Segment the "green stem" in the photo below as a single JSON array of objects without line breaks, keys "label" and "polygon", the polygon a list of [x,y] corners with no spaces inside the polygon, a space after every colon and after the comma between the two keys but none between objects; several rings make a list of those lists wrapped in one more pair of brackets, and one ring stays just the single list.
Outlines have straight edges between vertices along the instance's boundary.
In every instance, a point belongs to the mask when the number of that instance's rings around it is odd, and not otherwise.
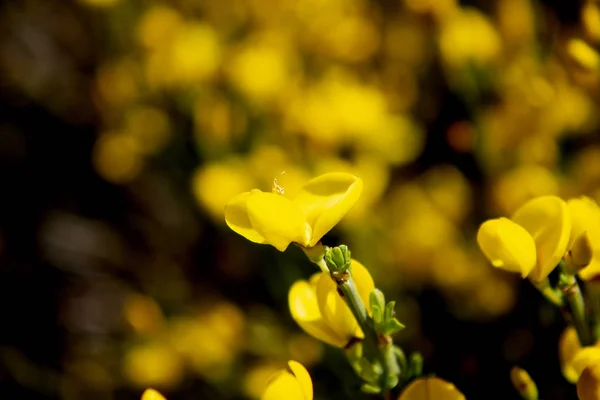
[{"label": "green stem", "polygon": [[590,310],[592,313],[592,320],[594,339],[596,340],[600,339],[600,282],[594,279],[586,282],[586,291],[590,306]]},{"label": "green stem", "polygon": [[340,291],[363,332],[365,337],[363,344],[366,357],[372,362],[378,362],[383,369],[382,380],[379,387],[385,388],[387,386],[386,381],[389,375],[396,375],[400,372],[398,364],[393,352],[392,343],[384,343],[380,345],[379,341],[379,337],[371,322],[365,306],[358,292],[352,276],[349,274],[347,279],[339,280],[336,282]]},{"label": "green stem", "polygon": [[541,282],[537,282],[531,281],[531,282],[536,289],[549,301],[553,304],[561,308],[564,304],[561,292],[556,290],[551,286],[548,278],[547,278]]},{"label": "green stem", "polygon": [[568,273],[563,270],[559,279],[558,285],[568,306],[568,311],[563,306],[563,311],[568,320],[570,319],[577,333],[581,346],[589,346],[594,344],[594,340],[590,330],[584,300],[578,283],[574,275]]}]

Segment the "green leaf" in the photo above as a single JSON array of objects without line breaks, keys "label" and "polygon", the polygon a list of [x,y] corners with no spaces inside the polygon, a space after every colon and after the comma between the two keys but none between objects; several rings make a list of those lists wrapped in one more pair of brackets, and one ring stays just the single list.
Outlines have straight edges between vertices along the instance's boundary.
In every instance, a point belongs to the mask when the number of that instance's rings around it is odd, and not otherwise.
[{"label": "green leaf", "polygon": [[383,293],[383,292],[378,289],[374,289],[372,293],[371,291],[370,298],[370,304],[372,309],[375,306],[379,307],[382,311],[386,308],[385,301],[385,297]]},{"label": "green leaf", "polygon": [[400,331],[406,327],[397,320],[398,319],[392,318],[392,319],[385,321],[378,325],[378,330],[380,334],[388,335],[392,335]]},{"label": "green leaf", "polygon": [[371,307],[372,311],[373,319],[375,326],[376,327],[382,323],[383,321],[383,313],[381,308],[377,305],[372,305]]},{"label": "green leaf", "polygon": [[386,321],[391,319],[394,318],[395,302],[396,301],[392,301],[388,303],[385,308],[385,313],[384,320],[386,320]]}]

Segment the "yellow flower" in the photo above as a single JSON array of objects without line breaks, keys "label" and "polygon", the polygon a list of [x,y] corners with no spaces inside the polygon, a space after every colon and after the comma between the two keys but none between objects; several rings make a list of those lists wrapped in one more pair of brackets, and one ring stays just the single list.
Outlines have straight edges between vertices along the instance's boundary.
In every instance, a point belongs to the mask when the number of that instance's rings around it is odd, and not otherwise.
[{"label": "yellow flower", "polygon": [[580,343],[575,328],[569,325],[563,332],[559,340],[559,357],[562,373],[566,380],[574,384],[578,379],[579,375],[573,365],[573,360],[582,347]]},{"label": "yellow flower", "polygon": [[141,397],[141,400],[166,400],[166,399],[162,394],[155,390],[150,388],[147,388],[143,393]]},{"label": "yellow flower", "polygon": [[283,399],[290,400],[313,400],[313,390],[311,377],[303,365],[295,361],[288,361],[288,369],[280,371],[270,378],[265,391],[260,400],[279,400]]},{"label": "yellow flower", "polygon": [[577,382],[577,393],[579,400],[596,400],[600,398],[600,349],[596,347],[594,348],[587,348],[588,352],[583,358],[586,358],[580,362],[583,369]]},{"label": "yellow flower", "polygon": [[483,223],[478,231],[477,240],[482,251],[495,267],[501,268],[511,272],[518,272],[536,282],[544,280],[560,261],[568,248],[571,231],[571,219],[567,205],[564,201],[555,196],[542,196],[531,200],[520,207],[513,215],[510,220],[505,218],[489,220]]},{"label": "yellow flower", "polygon": [[465,400],[466,398],[453,384],[437,377],[428,377],[424,378],[419,378],[410,383],[403,391],[398,398],[398,400]]},{"label": "yellow flower", "polygon": [[333,228],[354,205],[357,201],[362,191],[362,180],[352,175],[344,173],[328,173],[313,179],[306,183],[293,200],[279,194],[262,192],[256,189],[241,194],[233,198],[225,207],[225,219],[227,224],[232,230],[253,242],[272,245],[280,251],[284,251],[292,241],[304,247],[314,247],[327,232]]},{"label": "yellow flower", "polygon": [[[345,347],[353,337],[364,339],[364,335],[357,322],[347,305],[338,293],[336,284],[332,280],[328,273],[322,272],[313,275],[309,281],[297,281],[290,289],[288,297],[290,310],[293,318],[305,332],[326,343],[338,347]],[[365,304],[369,304],[369,295],[375,288],[373,280],[366,268],[356,260],[352,260],[351,267],[351,272],[360,296]]]},{"label": "yellow flower", "polygon": [[578,272],[582,279],[587,280],[592,278],[600,273],[600,208],[596,202],[585,196],[568,200],[567,204],[572,220],[572,227],[569,248],[571,248],[575,239],[585,232],[590,240],[590,244],[592,245],[593,257],[589,265]]}]

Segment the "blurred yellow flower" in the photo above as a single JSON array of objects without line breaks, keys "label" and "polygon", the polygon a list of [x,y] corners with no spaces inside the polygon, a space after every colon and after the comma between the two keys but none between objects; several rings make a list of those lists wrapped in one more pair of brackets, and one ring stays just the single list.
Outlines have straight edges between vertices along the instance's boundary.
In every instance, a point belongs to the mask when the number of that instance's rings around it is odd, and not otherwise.
[{"label": "blurred yellow flower", "polygon": [[567,42],[567,46],[566,50],[569,56],[579,65],[585,69],[596,71],[600,68],[600,54],[592,47],[584,41],[580,39],[572,39]]},{"label": "blurred yellow flower", "polygon": [[139,387],[173,387],[180,382],[183,377],[183,364],[181,359],[177,353],[170,347],[158,341],[137,345],[128,350],[123,361],[123,371],[124,375],[130,382]]},{"label": "blurred yellow flower", "polygon": [[515,388],[519,393],[523,399],[528,400],[538,400],[538,390],[536,385],[527,371],[519,367],[513,367],[510,372],[510,375],[512,383]]},{"label": "blurred yellow flower", "polygon": [[261,400],[313,400],[313,389],[311,377],[303,365],[295,361],[288,361],[288,369],[282,370],[271,377],[263,394]]},{"label": "blurred yellow flower", "polygon": [[152,297],[146,296],[139,294],[130,294],[125,300],[123,307],[123,312],[126,320],[136,333],[142,334],[156,332],[164,325],[164,317],[159,305],[157,303]]},{"label": "blurred yellow flower", "polygon": [[98,174],[111,183],[124,184],[131,182],[139,175],[142,170],[144,161],[139,148],[135,140],[129,136],[125,134],[117,132],[109,132],[101,135],[96,142],[94,146],[92,157],[93,164]]},{"label": "blurred yellow flower", "polygon": [[162,394],[155,390],[150,388],[147,388],[143,393],[141,397],[141,400],[166,400],[166,399]]},{"label": "blurred yellow flower", "polygon": [[596,400],[600,398],[600,348],[596,347],[592,348],[586,348],[587,351],[585,355],[581,355],[584,351],[580,353],[578,361],[580,362],[579,367],[581,369],[581,373],[577,382],[577,393],[579,400]]},{"label": "blurred yellow flower", "polygon": [[477,237],[478,243],[483,252],[494,266],[512,272],[520,272],[523,278],[528,277],[533,281],[538,282],[546,278],[559,262],[567,251],[571,232],[571,219],[567,205],[563,200],[555,196],[544,196],[530,200],[519,208],[510,219],[500,218],[486,221],[480,227]]},{"label": "blurred yellow flower", "polygon": [[220,301],[210,303],[207,310],[194,315],[181,316],[170,321],[168,328],[169,339],[173,348],[184,359],[194,372],[206,379],[219,379],[228,376],[232,364],[244,345],[244,335],[246,322],[243,314],[235,305],[227,302]]},{"label": "blurred yellow flower", "polygon": [[221,47],[217,33],[214,28],[207,24],[199,22],[186,22],[177,28],[173,38],[162,47],[150,52],[146,65],[146,77],[151,88],[194,88],[189,85],[198,85],[210,79],[216,74],[221,62]]},{"label": "blurred yellow flower", "polygon": [[136,33],[138,41],[141,45],[149,49],[158,49],[166,45],[175,35],[183,20],[182,16],[175,10],[163,5],[153,5],[141,17],[136,28]]},{"label": "blurred yellow flower", "polygon": [[260,106],[264,105],[271,101],[276,100],[283,90],[291,84],[294,77],[294,62],[291,51],[284,45],[263,40],[256,43],[250,43],[240,49],[227,65],[229,78],[233,85],[255,105]]},{"label": "blurred yellow flower", "polygon": [[232,197],[241,192],[251,189],[254,184],[252,177],[248,175],[245,163],[237,159],[231,159],[227,160],[203,164],[195,172],[192,178],[192,191],[197,202],[208,214],[216,220],[222,222],[223,210]]},{"label": "blurred yellow flower", "polygon": [[579,272],[580,277],[585,280],[591,279],[600,273],[600,206],[593,200],[585,195],[578,198],[569,199],[567,202],[572,221],[572,229],[569,246],[571,248],[576,238],[585,232],[590,240],[592,246],[593,256],[591,263]]},{"label": "blurred yellow flower", "polygon": [[559,186],[556,177],[549,169],[538,165],[529,165],[525,164],[517,167],[503,174],[494,185],[492,195],[499,212],[507,214],[511,214],[521,205],[533,198],[548,195],[557,195]]},{"label": "blurred yellow flower", "polygon": [[436,377],[427,377],[425,378],[417,378],[405,388],[398,398],[398,400],[466,400],[465,396],[451,383]]},{"label": "blurred yellow flower", "polygon": [[579,376],[573,365],[573,360],[582,347],[579,341],[576,330],[573,326],[568,326],[561,335],[559,339],[558,353],[561,367],[561,371],[566,380],[571,383],[575,383]]},{"label": "blurred yellow flower", "polygon": [[126,113],[125,133],[133,139],[141,153],[148,155],[154,154],[161,150],[167,142],[171,134],[171,127],[169,118],[165,112],[159,108],[144,106],[138,106],[133,108]]},{"label": "blurred yellow flower", "polygon": [[[291,286],[288,296],[289,307],[293,318],[306,333],[330,345],[338,347],[345,347],[352,338],[364,338],[363,333],[349,308],[337,291],[337,287],[327,272],[315,273],[308,281],[298,281]],[[373,280],[366,268],[356,260],[352,260],[351,267],[351,272],[360,296],[365,304],[368,305],[370,293],[375,289]]]},{"label": "blurred yellow flower", "polygon": [[600,40],[600,6],[596,2],[588,1],[581,7],[581,20],[585,30],[588,36],[596,42]]},{"label": "blurred yellow flower", "polygon": [[454,13],[443,23],[441,27],[439,44],[441,57],[447,65],[452,68],[465,67],[471,62],[477,66],[484,66],[495,60],[499,56],[501,49],[501,43],[498,32],[485,15],[473,8],[465,7]]},{"label": "blurred yellow flower", "polygon": [[256,243],[271,244],[280,251],[284,251],[292,241],[304,247],[312,247],[319,242],[322,237],[338,223],[357,201],[362,191],[362,180],[352,175],[343,173],[330,173],[322,175],[311,180],[304,185],[296,197],[292,200],[280,194],[263,192],[256,189],[241,194],[233,198],[225,208],[225,220],[229,227],[237,233]]}]

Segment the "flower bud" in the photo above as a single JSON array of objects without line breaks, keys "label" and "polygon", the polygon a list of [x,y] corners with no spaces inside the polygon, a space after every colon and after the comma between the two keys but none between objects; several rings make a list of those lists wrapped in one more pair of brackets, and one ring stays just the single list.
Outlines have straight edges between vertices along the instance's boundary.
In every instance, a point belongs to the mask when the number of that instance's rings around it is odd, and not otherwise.
[{"label": "flower bud", "polygon": [[537,387],[535,383],[531,378],[527,371],[519,367],[513,367],[510,372],[510,376],[513,386],[519,393],[521,397],[525,400],[538,400],[538,391]]}]

